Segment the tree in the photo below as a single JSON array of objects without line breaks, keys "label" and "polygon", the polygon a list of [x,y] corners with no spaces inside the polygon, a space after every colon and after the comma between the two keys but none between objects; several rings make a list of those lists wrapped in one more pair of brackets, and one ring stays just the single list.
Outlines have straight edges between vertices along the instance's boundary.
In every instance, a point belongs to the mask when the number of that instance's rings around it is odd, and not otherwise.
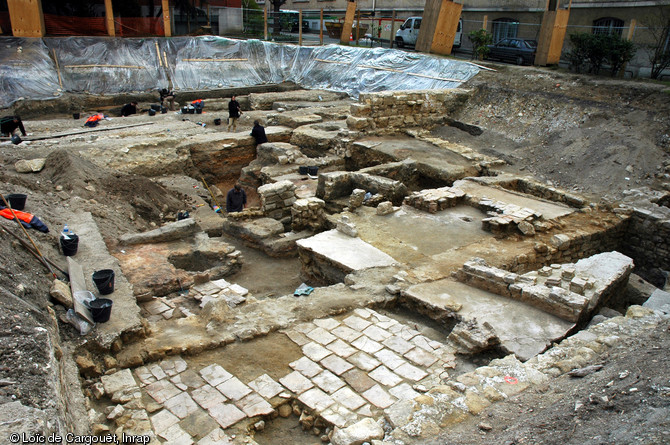
[{"label": "tree", "polygon": [[659,12],[647,25],[648,31],[651,35],[653,40],[652,44],[645,45],[644,49],[648,54],[651,65],[651,71],[650,78],[657,79],[663,71],[670,66],[670,13],[668,13],[667,8],[659,8]]},{"label": "tree", "polygon": [[273,34],[279,35],[281,30],[280,10],[281,6],[285,4],[287,0],[269,0],[273,7]]}]

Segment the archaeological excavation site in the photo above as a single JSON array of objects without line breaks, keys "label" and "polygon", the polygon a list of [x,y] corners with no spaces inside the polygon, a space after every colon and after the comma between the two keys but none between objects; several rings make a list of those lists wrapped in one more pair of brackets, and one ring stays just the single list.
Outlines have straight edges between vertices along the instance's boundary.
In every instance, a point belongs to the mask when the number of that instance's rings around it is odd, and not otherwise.
[{"label": "archaeological excavation site", "polygon": [[[2,38],[0,100],[4,115],[19,115],[26,131],[0,140],[2,215],[0,238],[0,432],[2,443],[99,443],[308,445],[519,444],[660,444],[670,442],[670,93],[667,83],[573,74],[557,69],[479,63],[390,49],[329,46],[311,48],[209,37],[167,39]],[[247,200],[241,211],[228,211],[229,192],[239,183]],[[229,103],[234,95],[242,112],[234,128],[228,126]],[[162,87],[175,91],[174,110],[158,98]],[[257,120],[269,140],[258,145],[251,133]],[[137,113],[121,118],[121,106],[137,101]],[[92,128],[83,124],[97,114],[105,116]]]}]

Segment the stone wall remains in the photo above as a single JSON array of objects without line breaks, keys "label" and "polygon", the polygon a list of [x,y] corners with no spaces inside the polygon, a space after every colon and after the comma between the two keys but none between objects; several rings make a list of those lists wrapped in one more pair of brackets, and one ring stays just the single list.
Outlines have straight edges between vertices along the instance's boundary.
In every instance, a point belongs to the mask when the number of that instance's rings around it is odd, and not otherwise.
[{"label": "stone wall remains", "polygon": [[278,220],[283,220],[291,217],[291,209],[296,200],[295,191],[296,187],[291,181],[281,181],[275,183],[263,185],[257,189],[259,195],[261,199],[261,209],[265,216]]},{"label": "stone wall remains", "polygon": [[291,209],[292,219],[292,231],[298,231],[308,229],[316,232],[322,230],[327,225],[327,220],[324,213],[325,203],[322,199],[314,197],[313,197],[296,200]]},{"label": "stone wall remains", "polygon": [[316,196],[327,201],[350,196],[354,189],[362,189],[368,191],[374,190],[378,194],[382,195],[387,199],[393,202],[394,205],[400,205],[405,197],[408,193],[407,187],[401,182],[383,177],[359,172],[334,172],[321,174],[320,173],[317,187]]},{"label": "stone wall remains", "polygon": [[460,106],[465,103],[472,94],[471,90],[452,89],[448,90],[389,91],[373,93],[361,93],[359,99],[359,103],[351,105],[351,115],[347,120],[347,124],[351,130],[370,132],[378,132],[401,131],[408,127],[418,127],[429,128],[442,122],[447,117],[457,111]]}]

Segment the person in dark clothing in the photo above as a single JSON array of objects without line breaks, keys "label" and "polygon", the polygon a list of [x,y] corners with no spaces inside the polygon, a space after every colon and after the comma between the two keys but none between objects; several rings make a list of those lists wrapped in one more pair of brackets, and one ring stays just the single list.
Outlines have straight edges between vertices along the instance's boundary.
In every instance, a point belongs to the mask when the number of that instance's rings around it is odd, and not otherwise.
[{"label": "person in dark clothing", "polygon": [[26,132],[20,117],[17,115],[12,116],[6,116],[0,119],[0,132],[4,136],[12,136],[16,130],[16,128],[20,130],[23,136],[26,136]]},{"label": "person in dark clothing", "polygon": [[121,110],[121,115],[122,117],[126,117],[135,114],[137,114],[137,107],[138,103],[135,101],[133,101],[128,104],[124,105]]},{"label": "person in dark clothing", "polygon": [[255,140],[257,145],[268,142],[268,141],[264,128],[257,119],[254,122],[254,126],[251,132],[251,136],[253,136]]},{"label": "person in dark clothing", "polygon": [[164,106],[164,102],[167,101],[169,105],[168,107],[170,111],[174,111],[174,107],[175,93],[172,91],[165,88],[164,88],[159,92],[160,94],[160,100],[161,106]]},{"label": "person in dark clothing", "polygon": [[231,100],[228,105],[229,111],[229,123],[227,131],[231,132],[231,127],[234,133],[235,132],[238,119],[242,113],[239,103],[236,100],[236,96],[232,96]]},{"label": "person in dark clothing", "polygon": [[241,188],[240,184],[235,184],[234,188],[229,191],[227,195],[226,202],[226,210],[228,213],[233,212],[239,212],[243,210],[247,203],[247,199],[246,192]]}]

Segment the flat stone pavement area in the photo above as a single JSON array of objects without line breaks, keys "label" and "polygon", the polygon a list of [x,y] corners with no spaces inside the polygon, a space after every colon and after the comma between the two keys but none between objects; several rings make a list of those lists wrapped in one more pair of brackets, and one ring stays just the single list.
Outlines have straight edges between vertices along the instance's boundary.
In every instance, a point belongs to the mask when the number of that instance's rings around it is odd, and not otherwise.
[{"label": "flat stone pavement area", "polygon": [[[124,425],[127,434],[148,434],[170,444],[201,445],[232,443],[232,427],[243,421],[255,421],[262,416],[269,415],[276,408],[295,399],[321,417],[340,428],[349,426],[365,418],[380,418],[382,411],[403,400],[411,400],[420,395],[415,389],[432,387],[438,384],[445,369],[453,367],[455,358],[451,349],[439,342],[427,338],[411,327],[369,309],[356,309],[351,313],[337,318],[324,318],[300,324],[275,335],[285,335],[302,349],[302,357],[288,364],[293,371],[276,380],[265,373],[245,382],[216,363],[189,365],[188,359],[175,357],[131,370],[127,369],[100,378],[105,393],[116,404],[107,419],[137,419],[130,425]],[[132,400],[154,400],[150,403],[133,403]]]}]

